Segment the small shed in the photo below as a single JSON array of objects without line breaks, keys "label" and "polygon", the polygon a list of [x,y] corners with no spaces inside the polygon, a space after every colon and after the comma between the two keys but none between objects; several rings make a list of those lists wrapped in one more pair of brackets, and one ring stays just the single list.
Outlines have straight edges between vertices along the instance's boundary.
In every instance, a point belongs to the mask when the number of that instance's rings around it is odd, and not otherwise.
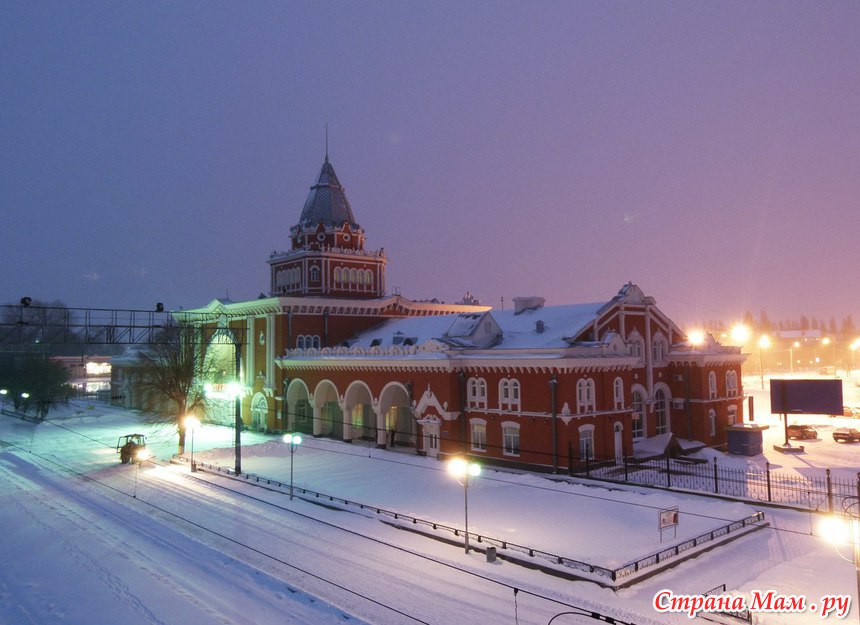
[{"label": "small shed", "polygon": [[729,454],[736,454],[748,456],[754,456],[762,453],[763,449],[763,431],[769,428],[769,426],[750,423],[739,423],[726,427],[727,434],[728,450]]}]

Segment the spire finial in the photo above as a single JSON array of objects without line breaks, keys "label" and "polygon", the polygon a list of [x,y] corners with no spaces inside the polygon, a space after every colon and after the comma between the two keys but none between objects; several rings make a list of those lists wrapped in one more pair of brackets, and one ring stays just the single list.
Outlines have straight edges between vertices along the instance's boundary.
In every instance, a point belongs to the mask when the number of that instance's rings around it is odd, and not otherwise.
[{"label": "spire finial", "polygon": [[327,163],[329,162],[328,149],[328,122],[326,122],[325,129],[325,162]]}]

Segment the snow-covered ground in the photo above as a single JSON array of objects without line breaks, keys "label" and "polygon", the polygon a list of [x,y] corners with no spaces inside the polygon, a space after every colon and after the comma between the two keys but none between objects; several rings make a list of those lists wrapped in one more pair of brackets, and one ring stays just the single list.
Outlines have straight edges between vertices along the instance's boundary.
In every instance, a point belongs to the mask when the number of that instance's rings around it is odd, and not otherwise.
[{"label": "snow-covered ground", "polygon": [[[136,414],[96,404],[79,406],[37,425],[4,415],[0,423],[0,623],[77,624],[339,623],[542,624],[575,605],[633,623],[689,623],[684,614],[656,614],[652,598],[662,589],[697,595],[722,584],[747,596],[755,589],[802,596],[818,606],[823,595],[850,595],[852,602],[849,623],[857,620],[854,566],[818,535],[821,515],[630,487],[608,488],[593,482],[570,484],[539,476],[485,470],[469,489],[469,529],[602,566],[632,560],[674,542],[668,533],[661,544],[656,517],[660,509],[679,506],[678,541],[763,509],[771,527],[702,553],[631,587],[615,591],[587,581],[570,581],[500,560],[490,564],[482,553],[464,554],[463,547],[393,527],[370,512],[327,506],[212,472],[189,473],[188,465],[166,463],[176,448],[176,432],[143,426]],[[295,485],[451,525],[462,526],[465,493],[439,462],[406,454],[311,438],[293,456]],[[242,470],[289,482],[290,451],[277,437],[243,433]],[[806,441],[808,454],[778,459],[787,470],[842,462],[839,470],[856,473],[860,445],[837,446],[822,427],[819,441]],[[195,460],[233,467],[232,429],[205,425],[195,436]],[[119,465],[115,448],[117,437],[143,430],[158,462],[136,465]],[[822,620],[809,609],[801,613],[755,613],[753,622],[802,624]],[[568,615],[554,619],[553,624],[596,622]],[[757,422],[766,417],[757,398]]]}]

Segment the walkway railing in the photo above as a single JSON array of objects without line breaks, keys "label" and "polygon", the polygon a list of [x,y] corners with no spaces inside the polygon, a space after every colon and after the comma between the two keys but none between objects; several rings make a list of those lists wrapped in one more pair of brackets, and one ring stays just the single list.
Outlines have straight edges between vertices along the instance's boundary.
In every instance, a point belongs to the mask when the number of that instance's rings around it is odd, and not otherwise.
[{"label": "walkway railing", "polygon": [[731,468],[719,465],[716,459],[709,463],[695,463],[685,460],[664,458],[637,462],[626,459],[620,464],[615,462],[588,465],[584,465],[581,471],[572,472],[571,475],[625,483],[639,484],[710,493],[736,498],[791,505],[814,510],[827,510],[832,512],[845,497],[856,496],[860,488],[860,472],[855,480],[832,476],[829,468],[820,476],[805,477],[772,470],[767,462],[764,470]]},{"label": "walkway railing", "polygon": [[[759,527],[766,525],[763,512],[758,511],[746,518],[733,522],[616,568],[608,568],[470,531],[469,536],[470,542],[518,553],[596,577],[605,579],[615,583],[635,575],[646,569],[668,562],[699,546],[740,532],[752,526]],[[369,511],[373,513],[406,523],[452,534],[456,537],[465,535],[462,529],[390,510],[303,488],[294,486],[294,495],[304,495],[307,500],[319,500]],[[253,474],[244,473],[237,476],[250,482],[283,488],[291,486],[280,481]],[[196,461],[197,470],[202,468],[236,477],[235,471],[222,466]],[[175,454],[174,459],[187,462],[187,458]]]}]

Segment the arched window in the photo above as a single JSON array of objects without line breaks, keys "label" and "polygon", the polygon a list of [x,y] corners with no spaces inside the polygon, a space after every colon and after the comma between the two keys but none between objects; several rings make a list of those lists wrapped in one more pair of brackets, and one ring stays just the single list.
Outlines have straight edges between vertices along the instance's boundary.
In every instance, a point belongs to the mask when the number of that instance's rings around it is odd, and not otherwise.
[{"label": "arched window", "polygon": [[730,370],[726,372],[726,386],[727,396],[733,397],[738,395],[738,378],[736,370]]},{"label": "arched window", "polygon": [[349,270],[349,282],[354,285],[357,283],[357,273],[355,268]]},{"label": "arched window", "polygon": [[622,378],[616,377],[613,383],[613,393],[614,409],[618,410],[623,409],[624,405],[624,384]]},{"label": "arched window", "polygon": [[632,414],[632,435],[634,439],[643,438],[645,435],[645,403],[643,395],[640,391],[634,391],[632,397],[633,397]]},{"label": "arched window", "polygon": [[655,392],[655,406],[656,434],[664,434],[670,432],[669,423],[669,411],[668,400],[663,389],[657,389]]},{"label": "arched window", "polygon": [[319,335],[299,335],[296,340],[296,347],[299,349],[313,349],[311,348],[319,349],[321,346],[321,341]]},{"label": "arched window", "polygon": [[334,270],[333,274],[334,282],[339,284],[342,280],[342,273],[340,268],[336,267]]},{"label": "arched window", "polygon": [[517,379],[502,379],[499,384],[499,402],[500,410],[514,412],[518,412],[521,406],[520,399],[520,385]]},{"label": "arched window", "polygon": [[486,381],[482,378],[470,378],[467,383],[467,407],[478,409],[487,409],[487,402]]},{"label": "arched window", "polygon": [[590,378],[580,379],[577,383],[577,412],[582,413],[595,411],[595,385],[594,380]]},{"label": "arched window", "polygon": [[644,340],[638,332],[634,330],[628,337],[628,343],[630,347],[630,354],[640,359],[644,357]]},{"label": "arched window", "polygon": [[364,281],[368,288],[371,288],[373,283],[373,276],[371,270],[367,269],[369,270],[365,270],[364,275]]},{"label": "arched window", "polygon": [[319,267],[315,266],[310,268],[309,275],[309,279],[314,282],[318,282],[320,279],[320,271]]},{"label": "arched window", "polygon": [[716,412],[712,408],[709,412],[709,433],[712,437],[716,435]]},{"label": "arched window", "polygon": [[652,362],[657,363],[664,363],[668,350],[668,343],[666,338],[661,334],[659,333],[652,338]]},{"label": "arched window", "polygon": [[708,377],[709,398],[714,400],[717,396],[717,389],[716,374],[714,371],[710,371]]}]

